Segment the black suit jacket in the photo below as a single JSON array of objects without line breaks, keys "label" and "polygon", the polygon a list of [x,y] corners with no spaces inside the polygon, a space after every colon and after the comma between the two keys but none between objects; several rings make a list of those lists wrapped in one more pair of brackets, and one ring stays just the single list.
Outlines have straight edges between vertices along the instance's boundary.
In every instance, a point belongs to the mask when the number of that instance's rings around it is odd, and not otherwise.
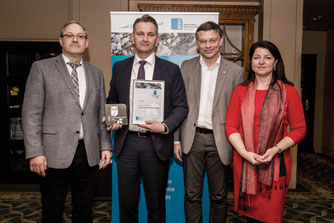
[{"label": "black suit jacket", "polygon": [[[179,67],[175,64],[165,60],[156,57],[153,76],[153,80],[165,80],[164,120],[163,121],[167,126],[169,130],[169,134],[152,133],[152,139],[158,157],[162,160],[170,159],[173,154],[173,133],[180,125],[187,115],[188,109],[185,92],[184,84]],[[131,75],[133,65],[134,57],[129,58],[115,63],[113,68],[109,94],[106,102],[110,104],[119,103],[123,103],[127,105],[127,114],[129,121],[129,98]],[[123,128],[116,131],[115,138],[114,151],[117,157],[120,154],[128,133],[128,126],[123,126]]]}]

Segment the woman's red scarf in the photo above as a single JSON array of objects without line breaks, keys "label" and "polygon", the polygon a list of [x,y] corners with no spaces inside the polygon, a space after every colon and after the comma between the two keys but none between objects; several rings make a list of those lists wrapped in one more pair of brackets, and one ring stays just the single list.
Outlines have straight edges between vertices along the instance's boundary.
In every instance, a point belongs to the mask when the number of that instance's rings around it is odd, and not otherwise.
[{"label": "woman's red scarf", "polygon": [[[241,105],[241,109],[243,132],[243,138],[246,150],[257,154],[262,155],[270,148],[277,144],[281,140],[284,133],[283,120],[284,112],[286,104],[286,90],[284,85],[278,79],[277,83],[270,87],[269,88],[266,94],[261,112],[261,119],[257,149],[254,144],[255,135],[254,128],[255,106],[256,85],[254,81],[249,84],[246,91]],[[243,161],[239,199],[239,206],[244,209],[252,206],[252,202],[256,195],[257,190],[257,186],[265,185],[271,188],[274,181],[279,181],[280,167],[279,157],[275,156],[269,164],[265,165],[254,166],[244,159]]]}]

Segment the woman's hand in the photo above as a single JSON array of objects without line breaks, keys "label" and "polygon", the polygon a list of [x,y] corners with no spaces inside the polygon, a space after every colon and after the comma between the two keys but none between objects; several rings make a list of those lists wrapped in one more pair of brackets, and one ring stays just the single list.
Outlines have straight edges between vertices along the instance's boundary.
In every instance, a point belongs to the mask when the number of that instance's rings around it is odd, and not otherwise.
[{"label": "woman's hand", "polygon": [[229,140],[235,149],[242,158],[246,160],[251,164],[254,165],[258,165],[263,164],[261,156],[255,153],[247,151],[244,144],[240,134],[238,133],[234,133],[229,136]]},{"label": "woman's hand", "polygon": [[262,159],[263,158],[259,155],[255,153],[246,151],[248,152],[245,153],[243,158],[247,160],[250,164],[254,165],[258,165],[263,164]]},{"label": "woman's hand", "polygon": [[261,157],[260,155],[260,161],[264,164],[266,164],[270,163],[275,156],[279,151],[279,148],[275,146],[273,147],[272,147],[268,149],[267,150]]}]

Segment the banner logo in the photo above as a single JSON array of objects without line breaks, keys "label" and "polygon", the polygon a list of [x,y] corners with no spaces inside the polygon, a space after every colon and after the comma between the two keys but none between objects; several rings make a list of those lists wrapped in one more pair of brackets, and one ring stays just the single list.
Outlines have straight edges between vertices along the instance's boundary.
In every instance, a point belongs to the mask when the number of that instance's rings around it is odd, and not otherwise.
[{"label": "banner logo", "polygon": [[174,30],[182,30],[183,28],[183,19],[181,18],[171,18],[171,29]]}]

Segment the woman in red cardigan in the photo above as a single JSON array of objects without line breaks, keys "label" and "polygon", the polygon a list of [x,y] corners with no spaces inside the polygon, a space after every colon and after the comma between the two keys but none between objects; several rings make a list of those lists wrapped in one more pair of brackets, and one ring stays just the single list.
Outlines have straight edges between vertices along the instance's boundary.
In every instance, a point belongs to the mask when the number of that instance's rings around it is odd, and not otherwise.
[{"label": "woman in red cardigan", "polygon": [[[278,49],[274,44],[268,41],[261,41],[253,44],[250,50],[250,69],[248,80],[235,88],[229,103],[225,126],[227,135],[236,152],[233,155],[234,189],[234,209],[239,213],[248,217],[247,222],[261,222],[274,223],[282,221],[284,205],[291,174],[291,165],[290,148],[302,140],[306,132],[306,127],[302,104],[297,91],[291,82],[286,79],[284,68],[284,64]],[[286,130],[290,125],[290,133]]]}]

